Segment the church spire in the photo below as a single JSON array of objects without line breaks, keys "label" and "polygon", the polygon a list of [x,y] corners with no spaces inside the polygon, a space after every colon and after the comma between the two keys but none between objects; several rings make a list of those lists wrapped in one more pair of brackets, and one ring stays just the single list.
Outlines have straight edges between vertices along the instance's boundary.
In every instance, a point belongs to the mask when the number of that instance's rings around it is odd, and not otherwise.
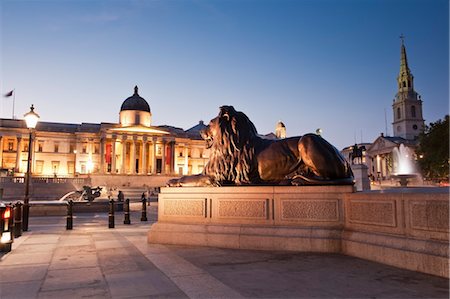
[{"label": "church spire", "polygon": [[422,102],[421,98],[414,89],[413,82],[414,78],[408,66],[406,51],[403,33],[400,37],[401,41],[400,66],[400,71],[397,79],[398,87],[398,91],[393,102],[393,117],[394,115],[393,128],[394,136],[403,138],[409,140],[415,140],[424,129],[424,122],[422,114]]},{"label": "church spire", "polygon": [[404,43],[404,38],[406,37],[402,34],[400,35],[401,43],[400,68],[400,71],[398,77],[397,76],[398,86],[399,92],[403,92],[412,91],[413,89],[413,80],[414,78],[408,66],[408,64],[406,50]]}]

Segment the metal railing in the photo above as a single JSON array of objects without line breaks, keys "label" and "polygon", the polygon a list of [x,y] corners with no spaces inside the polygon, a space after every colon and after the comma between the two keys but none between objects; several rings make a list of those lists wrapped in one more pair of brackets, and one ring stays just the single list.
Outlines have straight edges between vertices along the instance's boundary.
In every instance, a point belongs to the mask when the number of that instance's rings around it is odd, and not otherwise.
[{"label": "metal railing", "polygon": [[[37,184],[41,183],[46,184],[64,184],[68,183],[77,184],[86,184],[86,185],[90,183],[90,178],[78,178],[64,177],[40,176],[38,177],[32,177],[31,179],[31,183],[35,183]],[[21,184],[25,183],[25,178],[23,177],[0,177],[0,184],[3,183],[8,183]]]}]

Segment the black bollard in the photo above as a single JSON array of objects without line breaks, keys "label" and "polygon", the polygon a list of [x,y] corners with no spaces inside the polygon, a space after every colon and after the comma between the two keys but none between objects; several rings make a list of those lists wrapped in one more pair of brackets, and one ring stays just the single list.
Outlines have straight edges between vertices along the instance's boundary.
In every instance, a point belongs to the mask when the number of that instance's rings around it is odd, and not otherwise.
[{"label": "black bollard", "polygon": [[73,228],[73,201],[71,200],[69,200],[67,204],[67,209],[66,226],[66,230],[72,230]]},{"label": "black bollard", "polygon": [[145,193],[143,193],[141,197],[142,204],[142,208],[141,221],[147,221],[147,217],[146,204],[147,198],[146,200]]},{"label": "black bollard", "polygon": [[124,212],[124,222],[122,223],[126,224],[130,224],[130,212],[129,203],[129,199],[127,198],[124,202],[123,208]]},{"label": "black bollard", "polygon": [[109,202],[109,226],[107,227],[112,228],[116,227],[115,226],[114,213],[114,201],[112,198]]},{"label": "black bollard", "polygon": [[19,200],[14,206],[14,238],[18,238],[19,237],[22,235],[22,204]]}]

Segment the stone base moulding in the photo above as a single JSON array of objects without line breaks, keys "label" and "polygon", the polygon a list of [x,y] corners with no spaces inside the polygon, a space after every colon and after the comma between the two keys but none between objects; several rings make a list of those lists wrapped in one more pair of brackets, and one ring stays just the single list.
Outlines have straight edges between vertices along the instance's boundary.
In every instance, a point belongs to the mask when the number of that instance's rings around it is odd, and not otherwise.
[{"label": "stone base moulding", "polygon": [[148,234],[148,243],[207,246],[240,249],[275,250],[340,253],[412,270],[449,278],[448,267],[448,204],[448,190],[435,192],[431,195],[426,192],[403,192],[399,189],[392,193],[354,192],[352,186],[304,186],[300,187],[285,186],[190,188],[162,188],[159,197],[158,222],[152,225]]}]

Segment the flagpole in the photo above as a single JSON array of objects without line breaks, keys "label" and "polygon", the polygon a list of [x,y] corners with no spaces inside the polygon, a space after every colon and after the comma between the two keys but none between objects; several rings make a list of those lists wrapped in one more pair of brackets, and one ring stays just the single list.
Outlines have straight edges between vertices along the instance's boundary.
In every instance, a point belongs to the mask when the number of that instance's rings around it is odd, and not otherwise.
[{"label": "flagpole", "polygon": [[15,96],[16,92],[15,94],[15,89],[13,89],[13,100],[12,115],[12,119],[14,119],[14,114],[15,110],[14,112],[15,108]]}]

